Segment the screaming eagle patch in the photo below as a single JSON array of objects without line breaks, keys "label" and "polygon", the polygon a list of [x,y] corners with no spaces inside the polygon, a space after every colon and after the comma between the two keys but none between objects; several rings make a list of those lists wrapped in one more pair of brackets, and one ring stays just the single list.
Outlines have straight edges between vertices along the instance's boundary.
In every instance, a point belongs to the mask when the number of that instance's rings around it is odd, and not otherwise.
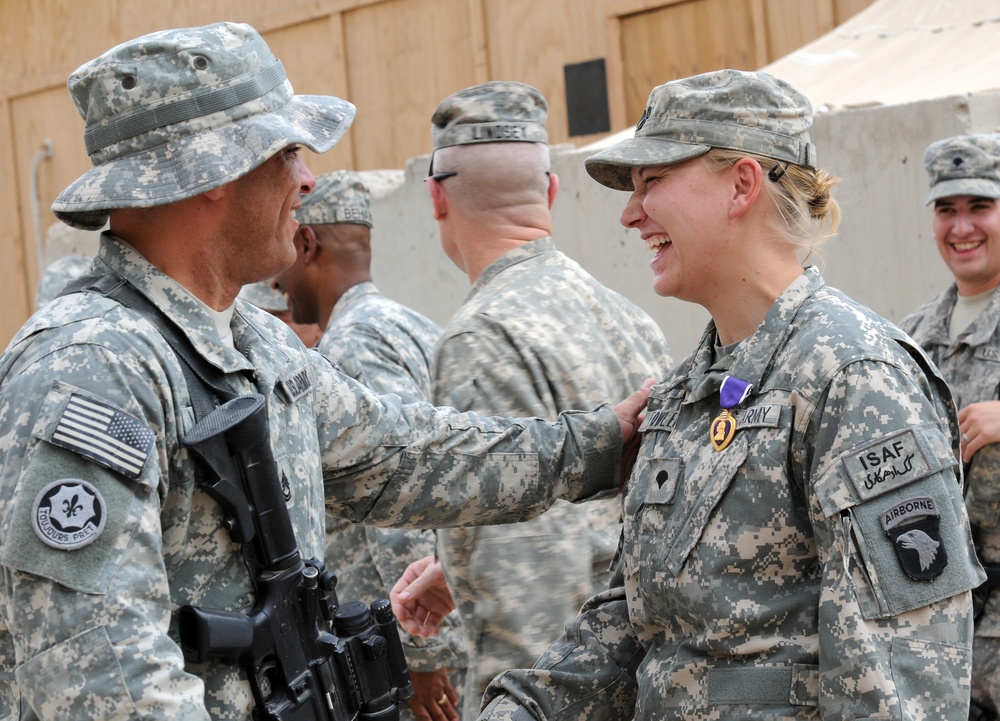
[{"label": "screaming eagle patch", "polygon": [[939,526],[940,516],[933,497],[917,497],[895,504],[881,513],[882,526],[887,536],[892,540],[897,558],[904,572],[913,580],[924,581],[931,580],[941,574],[947,564],[947,555],[942,540]]},{"label": "screaming eagle patch", "polygon": [[93,485],[78,479],[60,479],[46,485],[36,498],[33,506],[32,525],[37,536],[47,545],[58,550],[73,550],[88,545],[98,538],[105,526],[107,507],[103,497]]}]

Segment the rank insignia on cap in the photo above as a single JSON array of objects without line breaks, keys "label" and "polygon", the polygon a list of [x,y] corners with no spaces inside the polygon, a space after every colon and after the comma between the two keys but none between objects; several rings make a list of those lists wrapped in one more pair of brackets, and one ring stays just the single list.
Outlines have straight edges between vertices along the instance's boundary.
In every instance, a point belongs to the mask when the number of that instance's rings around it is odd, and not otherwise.
[{"label": "rank insignia on cap", "polygon": [[111,406],[73,394],[70,398],[50,439],[52,443],[77,453],[132,479],[138,478],[154,445],[155,433],[138,419]]},{"label": "rank insignia on cap", "polygon": [[881,520],[885,533],[893,542],[897,557],[904,572],[913,580],[924,581],[931,580],[941,574],[947,564],[947,554],[941,538],[939,526],[940,516],[933,497],[917,497],[895,504],[881,513]]},{"label": "rank insignia on cap", "polygon": [[93,485],[78,479],[60,479],[49,484],[39,493],[33,505],[32,524],[36,535],[48,546],[61,550],[72,550],[88,545],[98,538],[105,526],[107,508],[103,497]]}]

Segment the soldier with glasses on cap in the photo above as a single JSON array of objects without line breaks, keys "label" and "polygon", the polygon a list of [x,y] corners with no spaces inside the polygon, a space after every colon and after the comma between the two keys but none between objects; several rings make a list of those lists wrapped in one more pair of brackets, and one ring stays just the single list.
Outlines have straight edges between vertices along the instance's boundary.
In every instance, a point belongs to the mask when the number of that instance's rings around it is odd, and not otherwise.
[{"label": "soldier with glasses on cap", "polygon": [[[94,167],[63,191],[51,207],[60,221],[95,230],[111,218],[88,278],[28,319],[0,360],[0,717],[27,719],[249,719],[256,709],[246,671],[224,656],[184,660],[187,643],[178,633],[178,609],[189,606],[240,615],[255,607],[257,548],[277,539],[244,534],[243,507],[202,486],[213,478],[188,446],[201,440],[190,432],[211,394],[263,401],[268,423],[256,425],[254,457],[267,457],[253,477],[267,477],[271,501],[249,512],[284,519],[302,559],[323,558],[324,511],[371,524],[434,526],[513,520],[540,513],[558,497],[581,499],[618,491],[623,442],[631,441],[646,391],[642,388],[616,407],[560,416],[558,422],[485,418],[374,394],[304,347],[281,320],[236,298],[242,286],[272,277],[294,261],[295,211],[316,182],[297,151],[300,144],[324,153],[344,135],[355,113],[352,104],[331,96],[295,96],[280,64],[253,27],[222,23],[154,33],[113,48],[70,75],[68,87],[86,125],[85,142]],[[318,628],[273,628],[288,642]],[[299,678],[292,678],[289,694],[299,694]],[[331,698],[326,684],[315,696]]]},{"label": "soldier with glasses on cap", "polygon": [[989,572],[989,581],[973,593],[977,613],[974,643],[972,689],[973,719],[996,719],[1000,692],[1000,594],[995,589],[1000,583],[1000,346],[1000,242],[1000,135],[978,134],[949,137],[932,143],[925,151],[924,164],[929,176],[930,189],[925,202],[933,205],[932,227],[938,251],[954,278],[953,284],[905,318],[900,325],[925,349],[949,383],[958,408],[966,486],[966,503],[980,557]]},{"label": "soldier with glasses on cap", "polygon": [[636,719],[965,719],[969,702],[972,630],[970,592],[984,577],[975,558],[959,480],[957,423],[947,388],[922,351],[903,332],[826,284],[816,268],[801,265],[838,221],[830,176],[820,169],[808,133],[813,114],[805,96],[767,73],[724,70],[666,83],[653,90],[634,136],[586,159],[586,170],[602,185],[630,193],[620,218],[650,249],[655,291],[704,306],[713,317],[693,353],[651,390],[637,461],[624,490],[624,534],[612,587],[594,598],[531,670],[509,670],[491,683],[484,719],[569,718]]}]

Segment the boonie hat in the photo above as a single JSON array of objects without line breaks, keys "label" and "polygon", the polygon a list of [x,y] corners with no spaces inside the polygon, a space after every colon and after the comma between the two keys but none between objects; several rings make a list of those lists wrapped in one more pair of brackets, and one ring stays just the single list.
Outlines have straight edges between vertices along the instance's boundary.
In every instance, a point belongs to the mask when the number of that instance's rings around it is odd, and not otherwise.
[{"label": "boonie hat", "polygon": [[1000,135],[996,134],[957,135],[933,143],[925,150],[924,165],[929,175],[930,191],[926,199],[927,204],[943,197],[966,195],[996,199],[1000,197]]},{"label": "boonie hat", "polygon": [[371,228],[373,224],[370,209],[370,192],[360,174],[354,171],[342,170],[320,176],[316,180],[316,186],[312,192],[302,197],[302,206],[295,211],[295,217],[302,224],[360,224]]},{"label": "boonie hat", "polygon": [[632,191],[631,168],[674,164],[705,154],[712,148],[722,148],[748,152],[810,168],[816,168],[816,151],[809,139],[808,130],[812,123],[812,105],[806,97],[786,82],[765,72],[749,72],[725,69],[669,82],[653,89],[632,138],[624,140],[585,159],[586,170],[596,180],[609,188]]},{"label": "boonie hat", "polygon": [[239,298],[263,310],[273,312],[280,312],[288,309],[285,297],[282,293],[271,287],[269,279],[243,286],[238,294]]},{"label": "boonie hat", "polygon": [[260,35],[249,25],[224,22],[201,27],[156,32],[122,44],[78,68],[66,81],[74,102],[86,125],[84,138],[93,168],[67,187],[51,206],[57,218],[74,227],[93,230],[105,224],[109,209],[158,206],[188,198],[244,176],[284,147],[301,144],[318,153],[327,151],[348,131],[356,110],[351,103],[332,96],[294,95],[282,64],[273,55]]},{"label": "boonie hat", "polygon": [[509,81],[490,81],[458,91],[442,100],[432,117],[432,136],[435,151],[443,147],[476,143],[503,142],[548,142],[545,126],[548,110],[547,101],[537,89],[524,83]]}]

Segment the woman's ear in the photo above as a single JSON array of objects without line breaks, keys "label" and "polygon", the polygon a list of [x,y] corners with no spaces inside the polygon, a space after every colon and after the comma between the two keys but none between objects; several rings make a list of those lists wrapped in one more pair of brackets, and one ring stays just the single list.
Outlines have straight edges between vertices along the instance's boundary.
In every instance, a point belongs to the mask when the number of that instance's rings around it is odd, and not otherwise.
[{"label": "woman's ear", "polygon": [[733,190],[731,198],[730,214],[731,218],[742,216],[755,204],[765,181],[764,174],[760,164],[757,160],[749,157],[741,157],[732,168],[732,174]]}]

